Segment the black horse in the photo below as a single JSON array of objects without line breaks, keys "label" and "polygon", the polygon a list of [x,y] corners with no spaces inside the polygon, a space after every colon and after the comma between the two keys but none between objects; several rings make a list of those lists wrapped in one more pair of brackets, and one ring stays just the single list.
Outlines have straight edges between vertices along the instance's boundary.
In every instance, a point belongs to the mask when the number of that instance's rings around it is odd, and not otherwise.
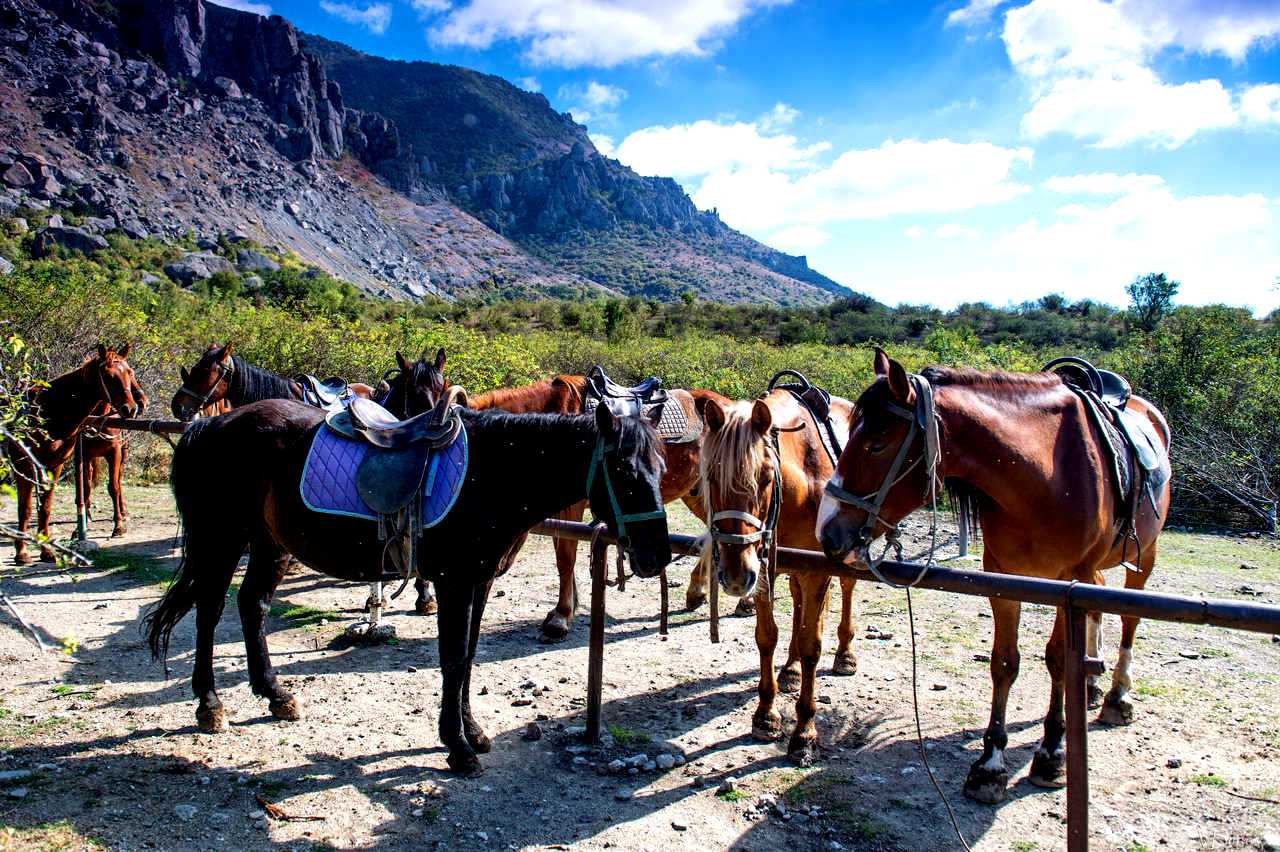
[{"label": "black horse", "polygon": [[[588,415],[514,415],[496,411],[461,411],[470,451],[470,464],[457,502],[441,523],[425,530],[418,548],[418,571],[437,583],[439,648],[443,679],[439,732],[453,770],[474,775],[483,769],[475,753],[487,752],[491,744],[470,711],[470,676],[484,607],[494,578],[509,567],[513,552],[535,524],[585,498],[612,533],[620,534],[637,575],[656,576],[672,558],[659,486],[664,464],[661,443],[651,423],[640,416],[618,418],[603,406]],[[250,680],[254,693],[269,699],[271,714],[282,719],[300,718],[299,702],[277,682],[264,637],[264,620],[291,553],[316,570],[347,580],[370,581],[381,576],[383,547],[374,522],[313,512],[303,503],[298,487],[313,436],[323,426],[323,413],[299,402],[276,400],[256,403],[197,423],[182,437],[172,463],[171,482],[184,531],[183,556],[173,584],[143,622],[154,656],[164,657],[172,629],[193,606],[197,609],[196,657],[192,680],[199,728],[210,733],[226,728],[225,713],[215,691],[212,662],[214,633],[236,565],[247,547],[250,559],[237,598],[245,639]]]}]

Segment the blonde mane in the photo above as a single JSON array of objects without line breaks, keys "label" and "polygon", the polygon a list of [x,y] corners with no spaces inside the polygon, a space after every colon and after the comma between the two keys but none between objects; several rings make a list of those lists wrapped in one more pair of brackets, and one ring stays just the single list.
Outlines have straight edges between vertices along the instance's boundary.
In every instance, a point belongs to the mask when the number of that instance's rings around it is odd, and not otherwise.
[{"label": "blonde mane", "polygon": [[726,419],[721,429],[708,433],[703,443],[700,462],[701,493],[710,497],[717,511],[732,497],[752,497],[758,493],[760,475],[766,460],[766,447],[764,439],[755,428],[751,419],[753,402],[739,401],[725,407]]}]

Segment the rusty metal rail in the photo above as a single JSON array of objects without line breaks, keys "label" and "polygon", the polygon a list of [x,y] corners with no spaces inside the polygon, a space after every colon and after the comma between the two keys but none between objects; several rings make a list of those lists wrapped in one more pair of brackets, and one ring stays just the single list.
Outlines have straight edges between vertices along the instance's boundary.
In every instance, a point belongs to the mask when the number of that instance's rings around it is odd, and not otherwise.
[{"label": "rusty metal rail", "polygon": [[[1102,661],[1087,657],[1085,641],[1085,617],[1090,612],[1135,616],[1152,620],[1205,625],[1262,633],[1280,634],[1280,606],[1101,587],[1096,585],[930,566],[916,585],[921,588],[980,597],[995,597],[1063,608],[1066,618],[1066,646],[1067,848],[1073,852],[1088,849],[1088,793],[1086,677],[1102,672]],[[587,705],[587,738],[598,743],[601,727],[605,604],[608,548],[616,543],[610,535],[596,536],[591,555],[592,586]],[[779,547],[778,573],[820,573],[872,582],[880,581],[867,570],[833,563],[819,552]],[[591,542],[595,529],[588,524],[548,519],[533,529],[534,534]],[[885,560],[877,567],[891,582],[909,583],[920,573],[920,565]],[[670,537],[673,554],[684,555],[697,550],[698,538],[674,533]]]}]

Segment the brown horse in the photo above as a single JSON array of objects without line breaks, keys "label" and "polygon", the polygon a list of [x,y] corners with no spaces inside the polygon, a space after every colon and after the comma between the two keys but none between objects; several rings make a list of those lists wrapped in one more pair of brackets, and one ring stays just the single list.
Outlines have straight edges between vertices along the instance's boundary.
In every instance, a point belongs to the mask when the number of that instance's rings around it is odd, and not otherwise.
[{"label": "brown horse", "polygon": [[[1056,373],[1015,374],[932,368],[910,378],[901,365],[877,349],[874,366],[878,378],[858,399],[850,438],[824,499],[817,527],[824,551],[835,561],[867,562],[872,541],[888,532],[896,535],[898,521],[925,503],[924,494],[932,488],[920,417],[931,395],[937,423],[936,479],[969,498],[978,514],[984,541],[983,570],[1083,583],[1097,583],[1103,571],[1135,557],[1135,545],[1124,536],[1130,498],[1139,501],[1135,511],[1136,565],[1125,572],[1125,587],[1143,589],[1153,569],[1171,492],[1167,480],[1152,501],[1139,494],[1121,500],[1112,482],[1100,434],[1082,400]],[[1007,698],[1019,668],[1018,633],[1020,602],[992,598],[994,634],[991,656],[993,698],[982,756],[971,766],[964,790],[971,798],[988,803],[1003,800],[1008,779],[1004,755],[1008,739],[1005,726]],[[1052,685],[1043,740],[1034,757],[1028,780],[1040,786],[1063,786],[1065,624],[1061,609],[1044,654]],[[1123,724],[1132,720],[1130,663],[1138,619],[1126,615],[1111,687],[1103,702],[1101,722]],[[1133,396],[1127,407],[1147,417],[1167,449],[1172,439],[1165,419],[1151,403]]]},{"label": "brown horse", "polygon": [[[580,375],[562,375],[517,388],[501,389],[471,397],[468,405],[475,410],[498,409],[514,413],[544,413],[575,414],[583,412],[587,401],[587,378]],[[666,468],[661,481],[661,493],[664,504],[680,499],[701,517],[701,504],[694,492],[698,483],[701,440],[688,443],[665,445]],[[542,633],[548,639],[560,639],[567,635],[577,610],[579,597],[575,580],[575,567],[578,542],[556,538],[554,543],[559,581],[558,603],[544,618]],[[587,504],[581,500],[555,517],[573,521],[582,521]],[[705,599],[705,592],[691,584],[685,593],[688,609],[696,609]],[[709,390],[689,390],[695,400],[710,399],[728,403],[727,398]]]},{"label": "brown horse", "polygon": [[[180,367],[181,385],[171,401],[171,410],[178,420],[189,422],[209,406],[221,404],[233,408],[266,399],[289,399],[305,401],[303,386],[298,382],[253,365],[233,354],[233,345],[229,342],[222,346],[212,343],[190,370]],[[357,396],[372,398],[374,390],[370,385],[350,382],[347,387]],[[412,369],[405,358],[397,352],[398,363],[402,370]],[[407,416],[402,412],[395,412],[401,416]]]},{"label": "brown horse", "polygon": [[[77,437],[90,417],[115,412],[124,417],[133,417],[139,408],[132,391],[137,385],[133,369],[126,360],[131,345],[125,344],[118,352],[100,344],[96,352],[75,369],[51,380],[47,387],[29,390],[24,396],[36,428],[32,435],[21,444],[11,439],[6,440],[5,448],[10,459],[18,495],[18,531],[25,536],[29,524],[33,492],[41,482],[37,464],[49,475],[47,486],[41,491],[38,508],[37,533],[43,540],[48,538],[54,488],[63,467],[73,454]],[[15,563],[30,564],[26,538],[16,540]],[[41,560],[54,561],[54,551],[41,542]]]},{"label": "brown horse", "polygon": [[[122,429],[89,426],[84,429],[81,439],[82,455],[89,476],[84,495],[86,509],[92,509],[92,494],[100,480],[102,463],[107,467],[107,489],[113,505],[114,519],[112,537],[119,537],[127,532],[127,514],[123,489],[123,469],[127,459],[128,445]],[[149,399],[136,380],[131,390],[138,409],[135,416],[141,417],[145,413]]]},{"label": "brown horse", "polygon": [[[789,754],[800,763],[809,763],[817,753],[816,708],[816,670],[821,654],[822,635],[830,586],[830,575],[789,575],[793,606],[793,626],[787,661],[775,682],[773,658],[779,634],[773,611],[773,578],[769,564],[769,536],[777,545],[816,550],[815,524],[825,485],[834,468],[817,430],[824,428],[787,390],[776,389],[753,402],[736,402],[727,407],[709,400],[703,409],[708,431],[703,441],[700,492],[710,511],[710,540],[704,545],[702,570],[711,563],[717,567],[717,580],[729,595],[756,595],[756,639],[760,656],[759,703],[751,725],[754,738],[773,741],[783,734],[781,719],[773,704],[779,686],[792,692],[798,683],[797,724],[789,744]],[[833,672],[843,675],[854,675],[858,663],[851,647],[853,579],[842,578],[842,607]],[[846,440],[853,407],[849,401],[832,396],[831,411],[841,444]]]}]

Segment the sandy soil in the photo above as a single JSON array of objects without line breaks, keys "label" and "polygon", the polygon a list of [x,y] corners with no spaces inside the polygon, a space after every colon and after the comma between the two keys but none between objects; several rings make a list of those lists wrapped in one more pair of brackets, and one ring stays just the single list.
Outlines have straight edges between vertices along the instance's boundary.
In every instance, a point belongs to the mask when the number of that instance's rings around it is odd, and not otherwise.
[{"label": "sandy soil", "polygon": [[[911,717],[911,655],[903,592],[863,584],[856,591],[859,673],[834,677],[827,656],[819,682],[823,761],[807,770],[789,764],[782,744],[758,744],[748,737],[757,672],[752,620],[725,617],[719,646],[708,642],[706,612],[675,612],[669,638],[657,635],[657,582],[634,579],[609,593],[604,715],[613,733],[603,748],[583,748],[575,735],[585,716],[586,613],[566,642],[548,646],[537,641],[538,626],[555,593],[550,543],[535,538],[489,603],[474,683],[475,705],[495,744],[480,779],[448,775],[435,728],[439,692],[434,619],[410,615],[411,591],[391,609],[399,641],[379,647],[350,646],[341,636],[365,592],[304,571],[284,583],[269,636],[277,669],[304,705],[302,722],[278,723],[249,691],[236,609],[230,605],[219,629],[215,665],[232,728],[218,737],[197,733],[189,687],[194,627],[190,616],[176,631],[168,671],[151,661],[138,634],[139,612],[160,594],[157,569],[172,570],[176,523],[166,488],[130,488],[132,529],[125,539],[110,540],[107,520],[92,524],[103,567],[70,573],[45,566],[0,574],[0,587],[57,649],[40,655],[6,611],[0,620],[0,771],[31,770],[32,776],[0,782],[0,848],[224,849],[253,848],[554,848],[939,849],[956,847],[942,804],[922,768]],[[1091,727],[1092,838],[1096,849],[1259,848],[1265,834],[1280,832],[1280,806],[1240,797],[1280,798],[1280,646],[1265,636],[1144,622],[1135,659],[1137,718],[1126,728]],[[1017,771],[1006,802],[994,807],[976,805],[959,794],[964,773],[978,752],[988,709],[987,649],[991,624],[985,601],[918,591],[915,600],[920,657],[920,697],[927,754],[969,842],[979,849],[1053,849],[1063,845],[1066,794],[1032,787],[1025,780],[1047,698],[1042,649],[1053,613],[1037,606],[1024,609],[1022,674],[1011,695],[1009,760]],[[1152,589],[1273,602],[1280,596],[1280,552],[1276,541],[1169,533]],[[276,804],[297,821],[264,820],[256,796]],[[608,762],[638,756],[636,774],[608,773]],[[672,528],[693,532],[695,520],[681,509]],[[1119,621],[1107,620],[1108,657],[1113,656]],[[869,625],[895,635],[889,640],[865,639]],[[688,564],[672,569],[673,583],[687,580]],[[827,648],[834,648],[834,614],[827,620]],[[543,736],[524,739],[531,722]]]}]

